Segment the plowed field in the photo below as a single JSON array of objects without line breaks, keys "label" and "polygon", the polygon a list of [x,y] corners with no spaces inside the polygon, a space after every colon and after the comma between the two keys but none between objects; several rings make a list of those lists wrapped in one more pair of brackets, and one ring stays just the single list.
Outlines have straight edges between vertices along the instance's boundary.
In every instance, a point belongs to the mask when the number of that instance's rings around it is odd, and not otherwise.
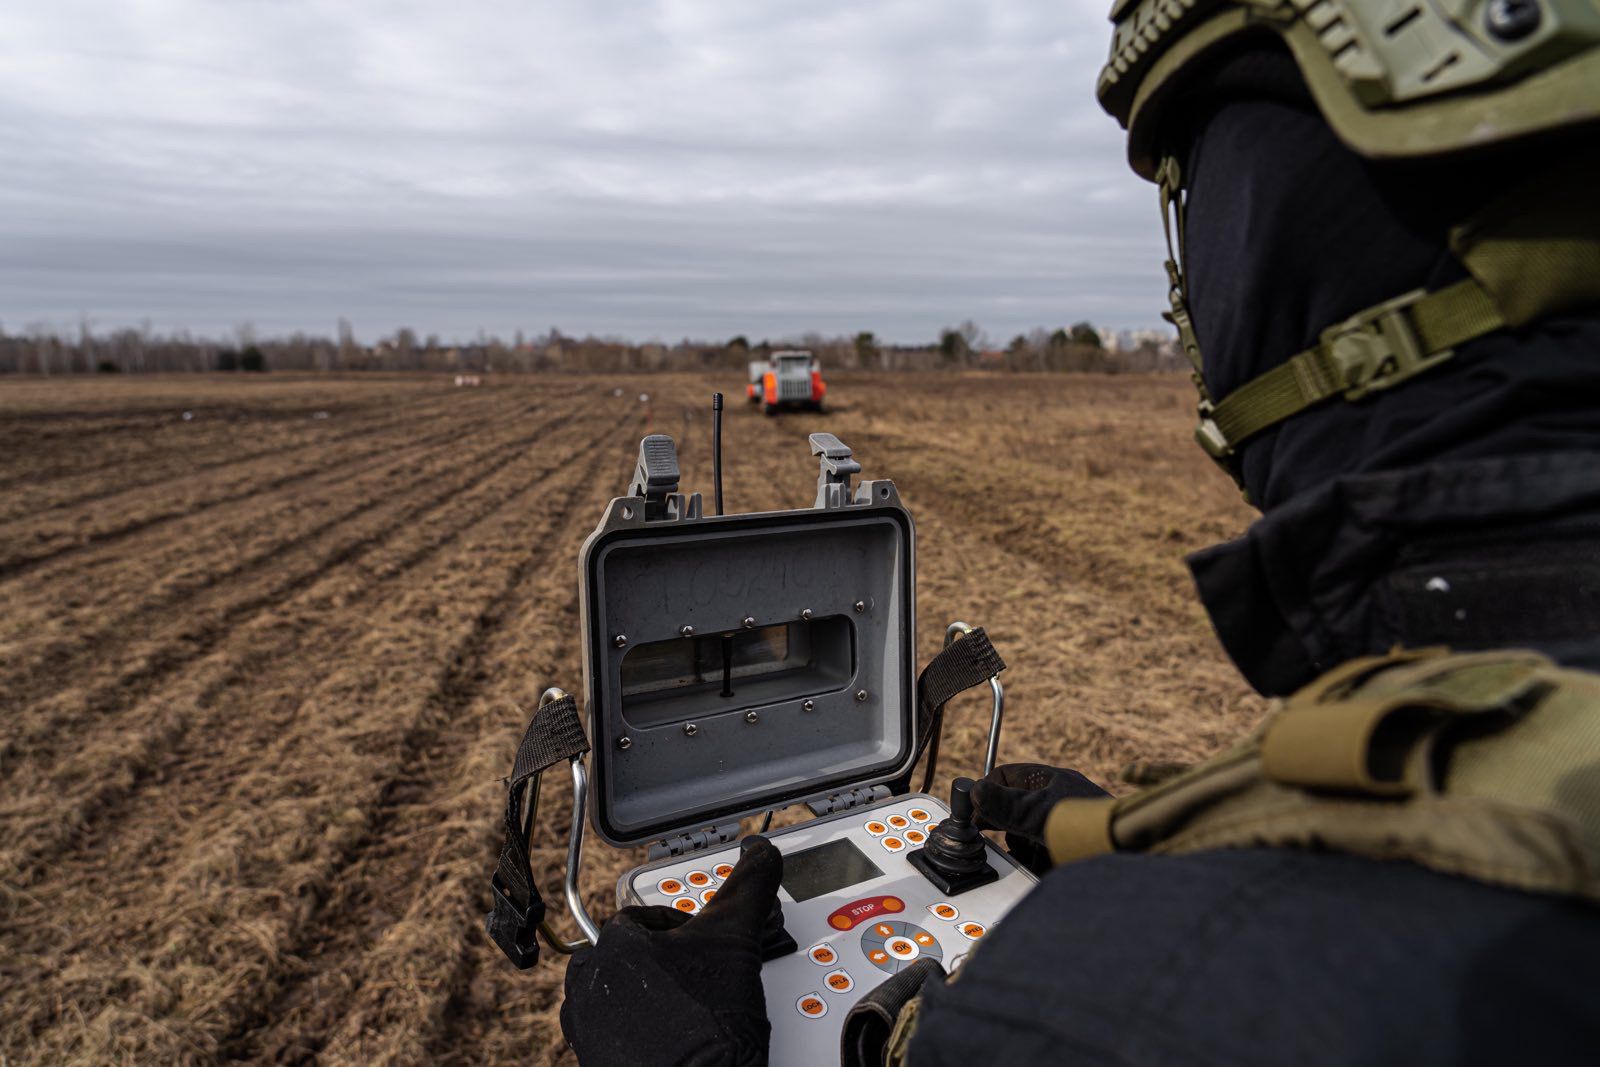
[{"label": "plowed field", "polygon": [[[622,493],[646,428],[678,437],[687,488],[709,491],[708,394],[741,382],[700,377],[522,379],[459,390],[436,378],[337,380],[268,376],[259,379],[51,380],[0,384],[0,1062],[425,1061],[569,1061],[559,1036],[560,959],[519,975],[482,935],[505,774],[536,695],[548,684],[579,690],[576,552],[609,497]],[[1007,662],[1008,725],[1001,758],[1076,765],[1108,784],[1131,759],[1193,759],[1221,747],[1263,710],[1231,671],[1191,595],[1182,555],[1241,530],[1249,513],[1189,442],[1189,384],[1180,378],[856,376],[834,382],[831,413],[764,418],[736,402],[725,425],[729,511],[808,506],[816,478],[805,435],[826,428],[854,448],[867,476],[894,478],[919,524],[919,657],[925,661],[953,617],[985,625]],[[938,788],[981,763],[987,698],[969,695],[951,709]],[[555,891],[569,803],[563,781],[546,783],[535,872]],[[616,876],[643,858],[591,843],[585,881],[592,911],[609,915]]]}]

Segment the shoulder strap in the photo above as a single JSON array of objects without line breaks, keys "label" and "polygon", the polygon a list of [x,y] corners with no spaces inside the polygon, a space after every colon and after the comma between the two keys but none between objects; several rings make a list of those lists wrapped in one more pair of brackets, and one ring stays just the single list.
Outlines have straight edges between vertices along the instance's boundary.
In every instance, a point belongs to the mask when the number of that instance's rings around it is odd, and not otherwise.
[{"label": "shoulder strap", "polygon": [[1535,652],[1448,653],[1393,656],[1389,668],[1372,673],[1370,661],[1331,686],[1321,681],[1291,699],[1246,742],[1169,782],[1113,801],[1062,801],[1047,819],[1046,839],[1056,863],[1116,850],[1177,854],[1221,848],[1259,847],[1325,849],[1387,860],[1401,860],[1508,888],[1570,896],[1600,904],[1600,675],[1557,667]]},{"label": "shoulder strap", "polygon": [[[590,747],[578,718],[575,698],[567,694],[540,707],[530,722],[519,745],[507,789],[502,848],[491,882],[494,908],[486,917],[486,932],[518,969],[526,969],[538,962],[537,931],[545,917],[546,907],[532,876],[529,844],[537,809],[539,778],[543,771],[561,760],[581,757]],[[529,801],[524,815],[524,797]]]}]

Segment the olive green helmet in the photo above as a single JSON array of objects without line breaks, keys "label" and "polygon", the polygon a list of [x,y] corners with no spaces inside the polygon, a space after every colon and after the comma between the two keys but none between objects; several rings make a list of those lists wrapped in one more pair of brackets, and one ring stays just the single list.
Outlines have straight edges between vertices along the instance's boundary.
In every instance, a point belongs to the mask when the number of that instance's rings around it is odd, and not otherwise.
[{"label": "olive green helmet", "polygon": [[1589,133],[1513,188],[1452,226],[1449,245],[1471,276],[1441,290],[1404,292],[1323,329],[1318,343],[1220,398],[1209,396],[1190,312],[1183,259],[1184,183],[1174,144],[1163,143],[1162,120],[1214,54],[1267,34],[1284,41],[1326,122],[1352,150],[1370,159],[1436,159],[1553,132],[1600,126],[1600,0],[1114,0],[1112,51],[1096,87],[1101,105],[1129,130],[1129,160],[1136,172],[1157,184],[1168,241],[1169,321],[1176,326],[1200,395],[1196,441],[1242,485],[1238,448],[1253,436],[1315,405],[1341,397],[1355,403],[1450,360],[1458,346],[1493,332],[1578,308],[1600,307],[1600,199],[1594,191],[1600,169],[1600,139]]},{"label": "olive green helmet", "polygon": [[1110,16],[1115,28],[1109,59],[1099,76],[1097,94],[1103,107],[1129,130],[1129,159],[1138,174],[1155,181],[1162,152],[1155,140],[1163,107],[1182,90],[1184,79],[1202,57],[1249,34],[1275,33],[1287,44],[1316,103],[1335,133],[1358,153],[1371,158],[1425,157],[1485,146],[1600,119],[1600,0],[1117,0]]}]

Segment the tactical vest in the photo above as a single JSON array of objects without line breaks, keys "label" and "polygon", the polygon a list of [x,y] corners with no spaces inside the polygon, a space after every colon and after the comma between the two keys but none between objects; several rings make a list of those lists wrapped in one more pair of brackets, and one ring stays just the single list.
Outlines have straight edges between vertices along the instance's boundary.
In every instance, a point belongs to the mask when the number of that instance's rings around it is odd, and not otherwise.
[{"label": "tactical vest", "polygon": [[1062,801],[1049,815],[1045,834],[1055,863],[1114,851],[1180,854],[1224,848],[1288,848],[1326,850],[1413,864],[1515,890],[1554,894],[1600,903],[1600,675],[1558,667],[1538,653],[1513,651],[1462,654],[1425,650],[1352,661],[1292,696],[1239,746],[1150,789],[1119,798]]}]

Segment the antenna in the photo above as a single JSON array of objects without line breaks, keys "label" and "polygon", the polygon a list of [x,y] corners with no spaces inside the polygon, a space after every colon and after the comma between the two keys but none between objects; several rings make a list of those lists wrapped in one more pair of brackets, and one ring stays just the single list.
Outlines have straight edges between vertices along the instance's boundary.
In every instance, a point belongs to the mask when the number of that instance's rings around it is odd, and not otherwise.
[{"label": "antenna", "polygon": [[712,472],[714,487],[714,498],[715,514],[719,516],[724,515],[721,432],[722,426],[723,396],[722,392],[714,392],[712,399]]}]

